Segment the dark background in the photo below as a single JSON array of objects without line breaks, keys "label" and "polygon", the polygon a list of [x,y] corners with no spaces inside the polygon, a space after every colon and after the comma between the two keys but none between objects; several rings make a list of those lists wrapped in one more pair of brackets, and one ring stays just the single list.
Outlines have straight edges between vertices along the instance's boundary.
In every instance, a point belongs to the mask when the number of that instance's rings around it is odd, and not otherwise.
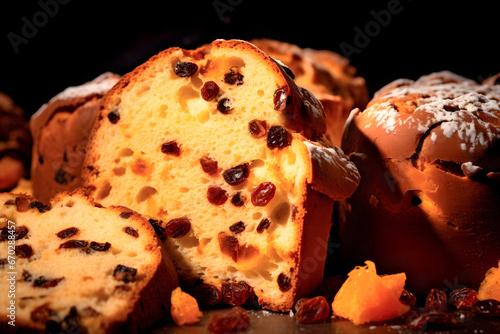
[{"label": "dark background", "polygon": [[[218,38],[230,39],[273,38],[311,48],[332,50],[344,55],[341,45],[357,47],[356,52],[351,54],[351,63],[366,80],[371,94],[382,86],[399,77],[415,78],[432,72],[446,69],[479,81],[500,71],[499,57],[500,25],[495,3],[477,1],[444,3],[436,1],[400,0],[397,14],[389,14],[390,21],[380,25],[373,15],[398,2],[394,0],[380,1],[321,2],[316,0],[282,1],[233,0],[183,1],[132,1],[56,0],[4,2],[0,13],[0,90],[8,94],[30,115],[53,96],[68,86],[81,84],[106,71],[124,74],[160,51],[171,46],[194,48]],[[26,22],[33,24],[36,30],[15,48],[9,37],[26,35]],[[372,29],[370,40],[361,45],[356,32],[368,29]],[[49,6],[51,13],[42,15],[43,6]]]}]

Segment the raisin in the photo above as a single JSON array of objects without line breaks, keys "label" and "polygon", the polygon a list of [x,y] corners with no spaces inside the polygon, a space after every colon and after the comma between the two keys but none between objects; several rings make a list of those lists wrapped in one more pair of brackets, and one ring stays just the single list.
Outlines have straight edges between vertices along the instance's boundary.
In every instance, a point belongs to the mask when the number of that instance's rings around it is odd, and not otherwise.
[{"label": "raisin", "polygon": [[229,169],[223,172],[223,177],[226,182],[230,185],[236,185],[240,184],[246,180],[248,178],[249,174],[249,167],[248,163],[245,163]]},{"label": "raisin", "polygon": [[271,201],[275,194],[276,190],[276,186],[271,182],[266,182],[259,184],[252,193],[251,196],[251,201],[254,206],[265,206]]},{"label": "raisin", "polygon": [[165,228],[161,227],[161,221],[152,219],[149,219],[149,221],[156,233],[162,242],[166,237],[166,232]]},{"label": "raisin", "polygon": [[68,183],[67,179],[66,178],[66,173],[61,167],[60,169],[56,171],[54,178],[55,181],[60,184],[64,185]]},{"label": "raisin", "polygon": [[113,124],[116,124],[120,119],[120,114],[118,108],[113,108],[107,116],[108,120]]},{"label": "raisin", "polygon": [[277,90],[276,90],[273,96],[274,109],[278,111],[281,111],[285,109],[288,96],[288,89],[286,88],[281,88]]},{"label": "raisin", "polygon": [[0,269],[4,269],[6,264],[8,264],[8,262],[7,258],[0,258]]},{"label": "raisin", "polygon": [[229,229],[232,232],[236,234],[238,234],[244,231],[246,227],[244,223],[245,222],[240,221],[230,226]]},{"label": "raisin", "polygon": [[229,112],[233,109],[229,98],[223,98],[219,100],[217,106],[217,110],[221,112],[223,114],[229,114]]},{"label": "raisin", "polygon": [[453,315],[448,312],[436,312],[434,311],[421,313],[415,310],[411,310],[406,317],[406,322],[407,326],[411,329],[428,330],[438,330],[442,329],[456,326],[457,322]]},{"label": "raisin", "polygon": [[244,281],[241,281],[237,283],[226,283],[222,284],[222,299],[224,303],[235,306],[243,305],[252,294],[253,296],[253,288]]},{"label": "raisin", "polygon": [[267,131],[267,125],[266,121],[255,120],[251,120],[253,121],[249,122],[248,128],[251,135],[256,138],[260,138],[266,135]]},{"label": "raisin", "polygon": [[447,299],[446,294],[444,291],[437,289],[431,289],[431,290],[425,301],[425,307],[424,305],[425,310],[430,311],[435,311],[439,312],[446,311],[447,309]]},{"label": "raisin", "polygon": [[237,260],[237,255],[239,247],[239,243],[237,238],[231,235],[228,235],[221,231],[218,235],[219,246],[222,254],[224,254],[231,257],[235,263]]},{"label": "raisin", "polygon": [[295,305],[295,309],[296,311],[295,316],[300,323],[309,323],[324,320],[330,317],[330,313],[331,309],[329,304],[324,296],[318,296],[313,298],[302,298],[297,301]]},{"label": "raisin", "polygon": [[217,173],[218,169],[218,162],[209,157],[204,157],[200,159],[200,163],[202,168],[204,172],[210,175],[214,175]]},{"label": "raisin", "polygon": [[128,226],[123,229],[125,233],[126,233],[131,236],[135,238],[138,238],[139,236],[139,234],[136,229],[135,229],[131,227]]},{"label": "raisin", "polygon": [[137,269],[129,267],[120,264],[114,269],[113,274],[113,276],[115,280],[122,281],[126,283],[133,282],[137,273]]},{"label": "raisin", "polygon": [[288,146],[291,145],[291,136],[283,127],[279,126],[272,126],[269,130],[267,138],[267,145],[269,149],[279,148],[283,148]]},{"label": "raisin", "polygon": [[50,310],[49,303],[45,303],[35,308],[31,313],[30,318],[35,322],[41,323],[45,324],[47,322],[48,318],[52,316],[53,312],[51,308]]},{"label": "raisin", "polygon": [[210,284],[205,283],[201,283],[193,288],[193,295],[197,300],[203,304],[208,305],[215,305],[219,303],[222,299],[222,291],[215,286]]},{"label": "raisin", "polygon": [[460,111],[460,107],[458,106],[448,105],[446,105],[443,107],[445,111],[452,112]]},{"label": "raisin", "polygon": [[27,198],[21,197],[16,197],[15,202],[16,208],[18,212],[27,212],[30,207],[30,203]]},{"label": "raisin", "polygon": [[121,218],[126,219],[130,218],[131,215],[132,217],[133,213],[131,212],[121,212],[119,216]]},{"label": "raisin", "polygon": [[216,97],[219,91],[219,88],[217,84],[213,81],[207,81],[209,82],[205,82],[201,89],[201,94],[202,98],[206,101],[209,101]]},{"label": "raisin", "polygon": [[93,250],[98,251],[108,251],[111,246],[112,245],[108,242],[102,243],[95,242],[93,240],[90,244],[90,248]]},{"label": "raisin", "polygon": [[32,256],[33,255],[33,251],[32,247],[26,244],[22,244],[24,245],[17,245],[15,248],[15,254],[20,258],[28,258]]},{"label": "raisin", "polygon": [[477,291],[473,289],[469,288],[462,288],[460,289],[456,289],[451,292],[448,299],[448,304],[452,305],[455,308],[459,310],[465,310],[469,309],[478,301],[477,296]]},{"label": "raisin", "polygon": [[32,277],[31,272],[30,274],[27,270],[23,270],[22,276],[23,280],[23,281],[27,282],[31,282],[32,281]]},{"label": "raisin", "polygon": [[82,333],[84,332],[79,323],[80,321],[80,317],[75,306],[72,306],[68,314],[64,319],[65,324],[67,325],[65,326],[67,330],[70,329],[74,331],[75,332]]},{"label": "raisin", "polygon": [[244,76],[238,72],[238,68],[234,66],[230,68],[230,72],[225,74],[224,77],[224,82],[231,85],[242,85]]},{"label": "raisin", "polygon": [[[20,226],[15,228],[13,235],[14,236],[14,240],[19,240],[23,238],[28,234],[29,230],[26,226]],[[5,227],[1,229],[0,237],[0,241],[4,241],[8,240],[9,235],[11,235],[11,231],[6,227]]]},{"label": "raisin", "polygon": [[59,247],[59,249],[64,248],[82,248],[87,247],[88,243],[87,241],[81,240],[69,240],[69,241],[62,243]]},{"label": "raisin", "polygon": [[282,273],[280,273],[277,279],[277,281],[279,288],[282,292],[286,292],[287,291],[292,287],[291,283],[291,279],[289,277]]},{"label": "raisin", "polygon": [[248,315],[246,310],[239,306],[235,306],[230,310],[219,314],[215,314],[211,316],[207,329],[209,332],[217,334],[229,333],[236,332],[240,332],[248,328],[250,324],[250,319]]},{"label": "raisin", "polygon": [[481,317],[490,318],[495,318],[500,317],[500,301],[499,301],[492,299],[486,299],[488,300],[484,300],[476,302],[472,307],[472,311],[477,315]]},{"label": "raisin", "polygon": [[190,221],[188,218],[182,217],[180,218],[176,218],[172,219],[166,224],[165,229],[167,235],[172,238],[180,238],[184,236],[190,231],[191,225]]},{"label": "raisin", "polygon": [[69,237],[70,237],[78,233],[79,231],[79,229],[75,227],[72,227],[65,229],[61,231],[56,234],[59,238],[63,239]]},{"label": "raisin", "polygon": [[177,62],[175,65],[174,70],[175,74],[180,77],[189,77],[195,74],[198,69],[198,67],[195,63],[189,62]]},{"label": "raisin", "polygon": [[180,148],[176,141],[168,141],[170,142],[166,142],[161,145],[161,151],[162,153],[174,156],[180,156]]},{"label": "raisin", "polygon": [[265,219],[262,219],[256,229],[257,233],[263,233],[263,231],[269,228],[270,224],[270,220],[267,218],[263,218]]},{"label": "raisin", "polygon": [[43,276],[40,276],[34,280],[33,285],[35,287],[45,288],[49,288],[57,286],[64,278],[64,277],[53,279],[47,278]]},{"label": "raisin", "polygon": [[241,192],[237,192],[231,199],[231,202],[234,206],[239,207],[244,205],[244,199],[241,194]]},{"label": "raisin", "polygon": [[44,205],[42,202],[36,201],[30,203],[30,208],[34,208],[38,209],[39,212],[42,213],[49,211],[51,209],[51,205],[50,204]]},{"label": "raisin", "polygon": [[417,300],[415,295],[409,291],[405,289],[403,289],[403,290],[400,297],[400,302],[406,305],[410,306],[410,308],[413,308]]},{"label": "raisin", "polygon": [[207,198],[210,203],[214,205],[220,205],[224,204],[227,200],[228,196],[227,192],[223,189],[219,187],[215,186],[210,186],[207,191]]}]

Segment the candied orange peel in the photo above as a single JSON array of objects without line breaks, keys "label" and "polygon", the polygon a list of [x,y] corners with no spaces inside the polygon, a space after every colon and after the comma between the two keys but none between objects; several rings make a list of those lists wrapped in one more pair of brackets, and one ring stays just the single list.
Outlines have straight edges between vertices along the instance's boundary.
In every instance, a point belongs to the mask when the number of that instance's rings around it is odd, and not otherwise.
[{"label": "candied orange peel", "polygon": [[486,272],[484,280],[481,283],[478,292],[477,298],[480,300],[485,300],[492,299],[500,301],[500,260],[497,267],[492,267]]},{"label": "candied orange peel", "polygon": [[175,323],[179,326],[187,324],[191,324],[199,322],[199,318],[203,316],[203,314],[200,310],[196,299],[187,293],[182,291],[180,287],[178,287],[172,291],[171,300],[171,315]]}]

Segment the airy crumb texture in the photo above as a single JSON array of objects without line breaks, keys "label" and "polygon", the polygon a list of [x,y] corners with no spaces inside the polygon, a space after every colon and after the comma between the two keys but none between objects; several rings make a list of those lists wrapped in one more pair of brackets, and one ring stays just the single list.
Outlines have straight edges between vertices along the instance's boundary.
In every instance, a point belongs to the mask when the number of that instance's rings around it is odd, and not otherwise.
[{"label": "airy crumb texture", "polygon": [[[163,316],[162,307],[169,308],[170,291],[178,285],[176,273],[167,257],[162,258],[162,246],[149,222],[138,214],[128,209],[117,207],[104,208],[90,200],[79,191],[70,194],[62,193],[48,205],[42,203],[28,196],[5,193],[0,194],[0,226],[1,230],[0,249],[0,289],[4,294],[1,299],[0,315],[3,328],[8,328],[10,310],[6,308],[15,302],[15,328],[19,330],[51,330],[62,332],[78,331],[92,333],[103,333],[117,331],[126,328],[132,332],[142,332]],[[7,291],[12,291],[12,297],[7,297]],[[11,284],[14,280],[7,279],[15,277],[15,287]]]},{"label": "airy crumb texture", "polygon": [[[87,147],[87,155],[82,172],[85,186],[89,187],[98,201],[107,204],[116,203],[132,208],[157,221],[166,232],[165,244],[185,285],[191,287],[201,280],[229,298],[232,305],[240,304],[253,294],[257,296],[260,304],[269,309],[289,311],[297,295],[311,293],[321,280],[334,200],[351,195],[360,180],[357,170],[341,150],[326,146],[324,113],[320,102],[307,90],[297,86],[281,66],[260,50],[248,42],[219,40],[193,51],[171,48],[159,54],[124,77],[103,99],[102,108]],[[235,287],[230,284],[241,282],[248,289],[232,294]]]}]

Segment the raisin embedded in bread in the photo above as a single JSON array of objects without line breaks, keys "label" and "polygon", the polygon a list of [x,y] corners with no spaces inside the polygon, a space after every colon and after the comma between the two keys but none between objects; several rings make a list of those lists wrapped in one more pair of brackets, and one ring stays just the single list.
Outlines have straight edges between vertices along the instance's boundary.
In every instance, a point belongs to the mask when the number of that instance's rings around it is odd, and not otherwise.
[{"label": "raisin embedded in bread", "polygon": [[[151,225],[146,219],[129,209],[118,207],[104,208],[83,195],[81,189],[69,194],[63,192],[46,205],[29,196],[0,193],[0,286],[2,293],[0,315],[0,326],[1,330],[29,331],[98,333],[121,332],[144,332],[157,320],[163,317],[162,307],[168,311],[171,291],[179,284],[176,273]],[[15,300],[15,327],[7,325],[10,301]],[[15,298],[8,298],[9,284],[7,277],[15,276]],[[15,256],[9,253],[9,243],[15,241]]]},{"label": "raisin embedded in bread", "polygon": [[477,289],[487,270],[498,262],[500,251],[500,208],[498,204],[500,189],[500,89],[496,75],[481,84],[448,71],[423,76],[417,80],[399,79],[382,88],[363,112],[353,111],[347,124],[342,147],[356,164],[361,174],[361,182],[353,196],[344,202],[340,226],[343,243],[343,253],[352,264],[371,258],[383,273],[405,272],[408,278],[407,290],[425,296],[431,288],[450,288],[450,284],[470,287]]},{"label": "raisin embedded in bread", "polygon": [[33,139],[33,162],[31,168],[33,195],[39,200],[46,203],[59,192],[74,190],[81,185],[80,171],[85,154],[85,147],[97,114],[99,102],[103,95],[119,80],[120,76],[107,71],[93,80],[81,85],[67,88],[41,107],[32,117],[30,121],[30,126]]},{"label": "raisin embedded in bread", "polygon": [[296,298],[312,292],[321,283],[334,200],[345,198],[353,192],[359,181],[358,171],[340,149],[323,145],[325,126],[322,106],[310,92],[297,86],[281,66],[252,44],[236,40],[219,40],[192,51],[178,48],[167,49],[123,77],[103,98],[100,113],[88,144],[82,175],[84,182],[98,201],[107,204],[114,203],[131,207],[159,223],[168,236],[165,243],[182,281],[187,285],[203,281],[201,288],[193,287],[197,291],[206,287],[214,295],[233,305],[243,303],[254,293],[262,306],[272,310],[290,310]]}]

